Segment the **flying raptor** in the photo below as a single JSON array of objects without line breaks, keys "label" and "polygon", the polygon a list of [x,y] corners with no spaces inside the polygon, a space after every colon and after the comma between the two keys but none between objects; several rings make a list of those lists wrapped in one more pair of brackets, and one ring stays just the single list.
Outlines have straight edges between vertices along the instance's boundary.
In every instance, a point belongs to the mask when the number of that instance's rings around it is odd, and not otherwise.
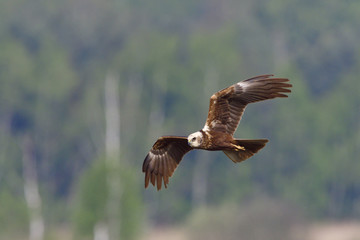
[{"label": "flying raptor", "polygon": [[272,75],[261,75],[237,83],[216,93],[211,96],[207,120],[203,129],[191,134],[187,137],[171,136],[164,136],[159,138],[155,143],[145,158],[143,163],[142,170],[145,174],[145,188],[147,188],[150,182],[160,190],[164,181],[165,189],[173,173],[185,154],[191,150],[196,149],[200,149],[212,151],[222,151],[235,163],[241,162],[249,158],[263,148],[268,141],[267,139],[237,139],[233,137],[245,109],[248,104],[278,97],[287,97],[286,93],[290,93],[292,85],[286,82],[290,81],[285,78],[273,78]]}]

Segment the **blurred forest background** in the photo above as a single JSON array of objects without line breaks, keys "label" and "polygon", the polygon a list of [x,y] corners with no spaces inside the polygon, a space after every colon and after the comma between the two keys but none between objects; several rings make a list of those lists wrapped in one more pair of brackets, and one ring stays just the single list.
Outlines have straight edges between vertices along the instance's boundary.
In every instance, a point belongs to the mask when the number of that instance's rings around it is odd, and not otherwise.
[{"label": "blurred forest background", "polygon": [[[144,239],[154,227],[171,225],[184,226],[191,239],[243,239],[296,239],[291,231],[293,224],[300,226],[312,221],[351,219],[360,219],[360,0],[301,1],[263,0],[202,0],[198,1],[130,0],[1,0],[0,8],[0,238],[37,240],[52,239]],[[143,190],[142,161],[155,140],[162,135],[187,135],[202,128],[207,115],[210,94],[239,81],[260,74],[270,74],[291,79],[293,90],[289,98],[257,103],[248,108],[235,135],[240,138],[270,138],[268,146],[248,161],[235,165],[223,154],[194,151],[186,156],[170,181],[168,189],[158,192],[153,188]]]}]

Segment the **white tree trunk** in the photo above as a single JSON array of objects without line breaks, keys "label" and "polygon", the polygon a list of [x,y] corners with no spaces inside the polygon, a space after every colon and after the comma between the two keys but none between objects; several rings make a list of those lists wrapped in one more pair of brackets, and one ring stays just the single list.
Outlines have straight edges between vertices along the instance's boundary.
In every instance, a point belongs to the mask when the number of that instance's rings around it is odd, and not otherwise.
[{"label": "white tree trunk", "polygon": [[99,219],[99,222],[94,227],[94,240],[116,240],[120,239],[121,211],[120,207],[121,199],[121,185],[119,173],[120,153],[120,120],[119,101],[117,77],[111,74],[108,74],[105,80],[104,94],[105,96],[105,121],[106,125],[105,134],[105,144],[106,158],[107,174],[108,196],[106,207],[107,211],[107,220]]},{"label": "white tree trunk", "polygon": [[[208,177],[209,167],[211,163],[214,153],[211,153],[203,151],[197,153],[197,155],[193,171],[192,192],[192,207],[195,208],[199,207],[201,205],[205,205],[207,196],[208,188]],[[205,71],[204,82],[204,99],[209,99],[212,94],[217,91],[218,87],[219,74],[214,66],[209,65]],[[203,105],[201,108],[208,109],[208,105]],[[204,101],[204,103],[208,104],[208,101]]]},{"label": "white tree trunk", "polygon": [[98,221],[98,222],[94,227],[94,240],[108,240],[109,238],[109,230],[107,224],[102,221]]},{"label": "white tree trunk", "polygon": [[[119,103],[118,86],[117,77],[109,73],[106,78],[105,85],[105,107],[106,129],[105,143],[106,151],[106,155],[110,157],[119,157],[120,153],[120,118]],[[109,161],[114,161],[118,164],[118,160],[111,160]]]},{"label": "white tree trunk", "polygon": [[38,182],[36,169],[34,155],[33,143],[29,135],[25,135],[23,139],[22,145],[22,149],[23,157],[22,156],[23,164],[24,186],[24,193],[27,206],[28,207],[30,223],[29,224],[29,240],[43,240],[44,236],[44,223],[41,211],[42,204],[41,199],[39,192]]}]

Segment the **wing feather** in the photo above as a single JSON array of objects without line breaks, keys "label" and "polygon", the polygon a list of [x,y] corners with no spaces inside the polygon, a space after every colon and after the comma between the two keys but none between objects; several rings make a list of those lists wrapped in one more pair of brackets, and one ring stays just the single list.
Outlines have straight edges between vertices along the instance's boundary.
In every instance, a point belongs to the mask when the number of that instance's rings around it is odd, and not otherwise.
[{"label": "wing feather", "polygon": [[260,75],[240,82],[222,90],[212,95],[210,99],[208,117],[205,124],[204,129],[223,132],[233,135],[237,128],[247,104],[279,97],[287,97],[286,93],[290,93],[291,84],[287,83],[289,80],[285,78],[270,78],[274,75]]},{"label": "wing feather", "polygon": [[159,138],[155,143],[145,158],[142,170],[145,174],[145,188],[147,188],[150,181],[152,185],[157,187],[157,190],[160,190],[162,186],[162,181],[166,189],[169,182],[169,177],[171,177],[173,173],[185,154],[192,149],[188,144],[186,137],[166,136]]},{"label": "wing feather", "polygon": [[155,185],[155,175],[156,177],[155,173],[150,173],[151,175],[151,181],[152,185],[156,186]]}]

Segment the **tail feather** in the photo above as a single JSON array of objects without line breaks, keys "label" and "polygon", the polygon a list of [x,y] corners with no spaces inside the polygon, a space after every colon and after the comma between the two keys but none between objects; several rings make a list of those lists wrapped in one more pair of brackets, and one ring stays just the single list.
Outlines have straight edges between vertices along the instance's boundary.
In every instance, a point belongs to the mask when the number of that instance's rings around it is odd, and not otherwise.
[{"label": "tail feather", "polygon": [[267,139],[257,139],[253,140],[241,139],[237,139],[235,140],[237,145],[245,148],[245,150],[225,150],[223,151],[232,161],[236,163],[241,162],[251,157],[252,156],[265,146],[268,141]]}]

